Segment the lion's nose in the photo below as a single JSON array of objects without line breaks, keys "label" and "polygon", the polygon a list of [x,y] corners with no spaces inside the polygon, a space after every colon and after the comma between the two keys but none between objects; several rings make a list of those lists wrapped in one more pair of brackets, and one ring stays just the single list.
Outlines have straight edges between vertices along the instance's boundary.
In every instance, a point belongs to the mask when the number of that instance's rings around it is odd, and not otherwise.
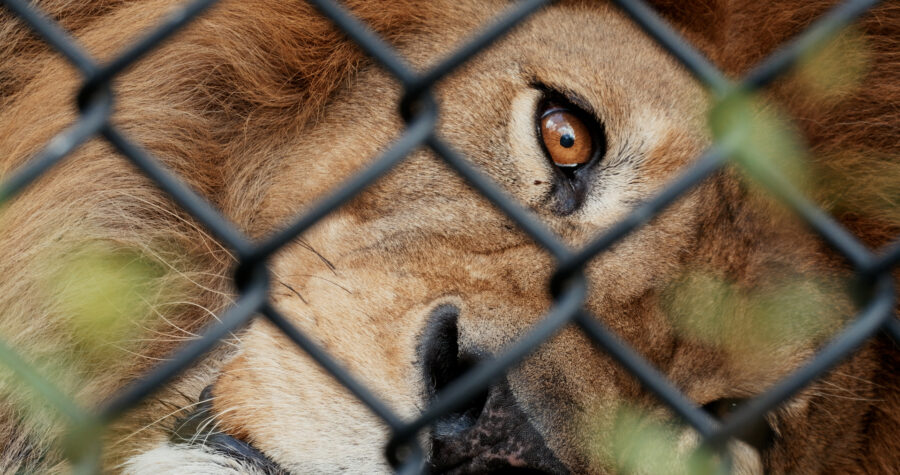
[{"label": "lion's nose", "polygon": [[[439,419],[432,428],[431,439],[432,444],[430,461],[433,473],[463,474],[488,473],[569,473],[547,446],[517,402],[505,379],[468,401],[460,409]],[[429,400],[439,397],[442,390],[458,377],[465,377],[465,373],[484,359],[459,341],[459,311],[455,306],[441,305],[432,312],[420,349],[427,387],[426,392]]]}]

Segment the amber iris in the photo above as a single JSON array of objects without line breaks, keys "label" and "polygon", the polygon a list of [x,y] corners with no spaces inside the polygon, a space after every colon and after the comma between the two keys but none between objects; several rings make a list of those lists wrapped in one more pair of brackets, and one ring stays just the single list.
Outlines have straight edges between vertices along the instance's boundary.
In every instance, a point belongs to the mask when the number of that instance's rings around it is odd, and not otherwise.
[{"label": "amber iris", "polygon": [[592,156],[593,146],[591,134],[585,123],[574,114],[562,109],[547,111],[541,118],[540,131],[544,145],[554,164],[561,167],[574,167],[588,163]]}]

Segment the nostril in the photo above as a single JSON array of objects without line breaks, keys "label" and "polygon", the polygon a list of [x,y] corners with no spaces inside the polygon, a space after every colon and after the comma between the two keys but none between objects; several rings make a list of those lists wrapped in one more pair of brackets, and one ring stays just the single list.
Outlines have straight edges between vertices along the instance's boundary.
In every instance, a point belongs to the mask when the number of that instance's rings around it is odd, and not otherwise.
[{"label": "nostril", "polygon": [[430,383],[428,389],[433,393],[448,385],[451,381],[459,376],[461,370],[459,358],[458,325],[458,309],[450,305],[443,305],[436,308],[432,313],[425,331],[422,347],[422,356],[425,372],[426,382]]},{"label": "nostril", "polygon": [[[460,347],[458,322],[459,318],[459,309],[452,305],[447,304],[436,307],[430,314],[420,348],[420,352],[426,386],[426,400],[431,401],[440,394],[442,390],[477,364],[478,358],[468,352],[462,351]],[[486,390],[467,401],[460,409],[442,418],[435,426],[435,436],[455,434],[470,428],[481,413],[487,400],[488,392]]]}]

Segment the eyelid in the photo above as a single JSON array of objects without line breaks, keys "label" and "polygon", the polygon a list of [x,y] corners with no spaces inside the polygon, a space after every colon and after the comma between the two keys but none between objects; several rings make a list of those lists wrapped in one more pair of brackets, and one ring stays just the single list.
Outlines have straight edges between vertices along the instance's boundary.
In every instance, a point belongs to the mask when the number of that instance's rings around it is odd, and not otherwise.
[{"label": "eyelid", "polygon": [[599,124],[603,124],[601,119],[593,108],[588,101],[585,100],[578,96],[571,93],[566,93],[565,98],[574,105],[578,107],[588,116]]},{"label": "eyelid", "polygon": [[565,87],[560,87],[553,85],[549,85],[540,81],[533,81],[533,87],[541,92],[545,100],[552,100],[553,97],[563,99],[564,103],[568,103],[575,106],[599,124],[603,124],[603,119],[591,103],[582,96],[570,89]]}]

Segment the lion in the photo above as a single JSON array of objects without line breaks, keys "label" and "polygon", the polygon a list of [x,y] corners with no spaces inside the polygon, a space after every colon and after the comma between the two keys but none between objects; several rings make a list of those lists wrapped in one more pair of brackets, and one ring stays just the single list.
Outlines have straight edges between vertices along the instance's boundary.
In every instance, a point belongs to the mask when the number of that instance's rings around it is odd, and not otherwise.
[{"label": "lion", "polygon": [[[548,286],[556,266],[552,256],[423,146],[380,180],[277,252],[269,262],[271,304],[402,418],[415,418],[461,376],[501,353],[538,323],[553,305]],[[271,235],[374,160],[403,132],[401,84],[305,2],[224,0],[114,80],[114,124],[255,240]],[[563,1],[546,6],[435,86],[439,114],[435,132],[572,248],[580,247],[668,185],[714,141],[707,119],[717,100],[622,12],[606,2]],[[167,359],[226,311],[237,296],[232,279],[237,256],[101,139],[92,139],[3,206],[0,224],[1,340],[82,407],[96,407]],[[860,309],[849,264],[738,166],[716,171],[657,216],[590,261],[583,271],[589,283],[584,308],[642,355],[694,403],[721,419],[807,362]],[[392,470],[385,453],[388,426],[266,319],[259,317],[103,430],[103,470],[125,473],[382,473]],[[687,463],[700,438],[578,328],[569,324],[476,397],[420,432],[426,470],[437,473],[674,473],[700,470]],[[764,131],[752,144],[774,153],[796,185],[873,250],[900,234],[897,206],[900,6],[889,3],[872,10],[815,58],[751,99]],[[727,445],[735,473],[900,473],[898,347],[881,334]],[[79,115],[73,103],[81,81],[74,69],[9,11],[0,9],[0,177],[13,173]],[[650,6],[723,71],[737,78],[832,7],[836,1],[656,0]],[[508,1],[346,0],[344,6],[390,44],[418,71],[431,67],[508,9]],[[0,380],[0,467],[4,473],[66,471],[81,458],[55,411],[6,370]],[[183,2],[175,0],[42,0],[34,2],[99,60],[109,60]]]}]

